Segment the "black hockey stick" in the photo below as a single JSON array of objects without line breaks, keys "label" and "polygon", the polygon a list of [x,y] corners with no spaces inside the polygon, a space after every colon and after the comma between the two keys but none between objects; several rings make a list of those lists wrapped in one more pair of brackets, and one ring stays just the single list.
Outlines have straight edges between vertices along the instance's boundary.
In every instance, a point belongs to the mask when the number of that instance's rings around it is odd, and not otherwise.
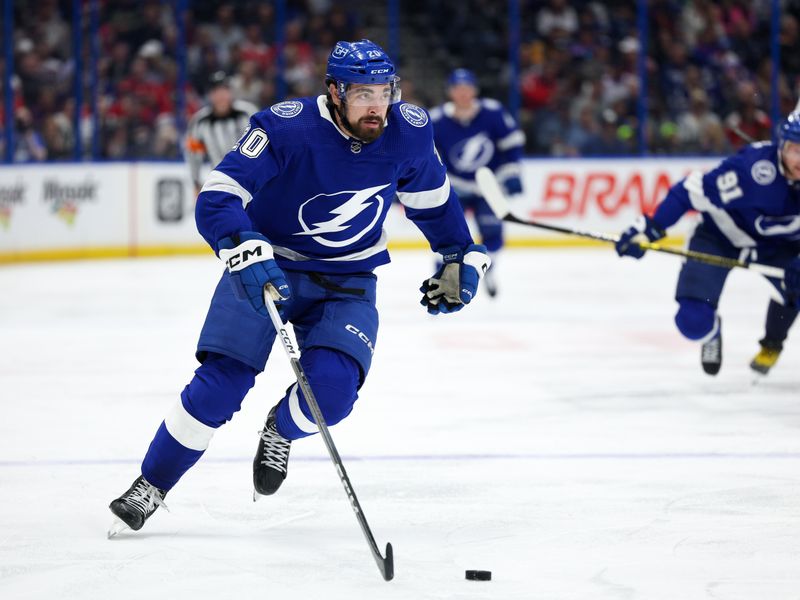
[{"label": "black hockey stick", "polygon": [[[495,215],[500,219],[507,222],[514,223],[610,243],[615,243],[619,241],[619,237],[601,233],[577,230],[520,218],[512,214],[507,200],[503,191],[493,172],[486,167],[480,167],[476,173],[476,180],[480,190]],[[644,250],[650,250],[679,256],[699,262],[725,268],[740,268],[752,270],[766,276],[780,279],[784,278],[784,270],[780,268],[721,256],[688,250],[684,250],[666,247],[654,242],[641,241],[636,243]]]},{"label": "black hockey stick", "polygon": [[318,427],[330,457],[333,462],[363,533],[368,542],[374,559],[384,579],[389,582],[394,576],[393,551],[391,543],[386,544],[386,557],[382,556],[367,521],[345,469],[341,458],[335,446],[321,411],[299,360],[300,356],[299,347],[292,333],[283,323],[274,302],[271,292],[273,286],[266,286],[264,292],[264,301],[273,325],[289,358],[297,380]]}]

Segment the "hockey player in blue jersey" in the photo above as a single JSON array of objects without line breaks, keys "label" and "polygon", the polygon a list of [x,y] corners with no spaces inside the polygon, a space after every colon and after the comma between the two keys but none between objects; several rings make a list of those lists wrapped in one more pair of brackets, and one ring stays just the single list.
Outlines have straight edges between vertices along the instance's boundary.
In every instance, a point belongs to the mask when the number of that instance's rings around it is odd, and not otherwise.
[{"label": "hockey player in blue jersey", "polygon": [[[800,307],[800,162],[800,112],[794,112],[780,125],[777,143],[763,142],[751,144],[706,173],[693,172],[671,189],[652,217],[644,216],[635,224],[623,232],[616,246],[618,254],[639,258],[645,253],[636,242],[642,236],[650,241],[658,240],[687,210],[694,209],[702,214],[702,221],[694,232],[689,243],[690,250],[753,261],[786,269],[784,280],[770,279],[780,294],[781,302],[771,300],[767,310],[765,334],[760,341],[761,348],[749,366],[763,376],[774,366]],[[682,267],[677,285],[676,297],[679,307],[674,322],[687,339],[702,342],[701,363],[706,374],[715,375],[720,370],[722,359],[721,319],[717,313],[718,302],[729,270],[689,260]]]},{"label": "hockey player in blue jersey", "polygon": [[[458,311],[471,301],[490,262],[484,247],[473,243],[458,201],[435,149],[429,115],[420,107],[399,101],[400,91],[394,65],[382,49],[368,40],[336,43],[327,62],[326,95],[282,102],[253,115],[243,136],[205,181],[197,202],[196,221],[201,234],[227,266],[215,291],[197,346],[200,367],[158,429],[142,463],[140,478],[109,507],[117,518],[111,534],[126,526],[138,531],[183,474],[203,455],[216,429],[232,418],[265,365],[276,334],[264,306],[265,289],[273,291],[282,316],[293,324],[302,352],[301,362],[328,425],[336,424],[349,414],[371,365],[378,329],[375,267],[390,262],[383,223],[395,194],[441,258],[444,265],[421,285],[422,305],[433,315]],[[295,382],[270,412],[261,433],[252,473],[257,495],[275,494],[286,477],[291,442],[318,431],[301,391]]]},{"label": "hockey player in blue jersey", "polygon": [[[495,264],[497,254],[503,246],[503,230],[502,221],[496,217],[480,194],[475,179],[476,169],[486,166],[493,170],[509,195],[522,193],[520,162],[525,141],[524,135],[512,118],[496,100],[478,98],[478,86],[475,74],[466,69],[457,69],[448,77],[448,92],[450,101],[431,110],[436,146],[446,166],[451,183],[456,190],[464,210],[473,212],[483,243],[487,248]],[[493,297],[497,292],[497,284],[494,271],[490,270],[484,279],[488,293]]]}]

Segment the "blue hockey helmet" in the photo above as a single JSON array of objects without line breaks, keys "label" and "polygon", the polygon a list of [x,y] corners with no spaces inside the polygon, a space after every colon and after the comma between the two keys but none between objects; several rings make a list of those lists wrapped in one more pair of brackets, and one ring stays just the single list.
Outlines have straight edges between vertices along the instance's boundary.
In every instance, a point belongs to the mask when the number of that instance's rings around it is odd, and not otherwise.
[{"label": "blue hockey helmet", "polygon": [[340,41],[336,43],[328,58],[326,74],[326,83],[331,82],[335,83],[340,97],[346,100],[347,86],[351,84],[377,85],[384,84],[389,84],[391,88],[389,103],[399,102],[399,89],[395,66],[387,54],[381,47],[367,39],[354,42]]},{"label": "blue hockey helmet", "polygon": [[786,141],[789,141],[800,144],[800,111],[794,111],[781,123],[778,129],[778,137],[779,147],[782,147]]},{"label": "blue hockey helmet", "polygon": [[454,70],[449,76],[447,81],[448,87],[459,85],[469,85],[476,88],[478,87],[478,83],[476,75],[472,71],[462,68]]}]

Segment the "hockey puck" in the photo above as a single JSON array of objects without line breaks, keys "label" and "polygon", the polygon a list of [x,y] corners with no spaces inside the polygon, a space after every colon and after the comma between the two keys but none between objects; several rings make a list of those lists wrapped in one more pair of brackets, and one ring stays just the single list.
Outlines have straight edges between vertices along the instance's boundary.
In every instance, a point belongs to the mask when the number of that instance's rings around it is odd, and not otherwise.
[{"label": "hockey puck", "polygon": [[492,577],[491,571],[481,570],[466,570],[465,575],[467,580],[480,581],[491,581]]}]

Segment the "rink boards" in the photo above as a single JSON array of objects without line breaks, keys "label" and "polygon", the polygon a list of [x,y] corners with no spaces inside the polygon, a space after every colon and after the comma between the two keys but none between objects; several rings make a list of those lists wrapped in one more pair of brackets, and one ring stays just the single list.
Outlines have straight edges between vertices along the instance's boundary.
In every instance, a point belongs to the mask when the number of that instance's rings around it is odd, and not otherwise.
[{"label": "rink boards", "polygon": [[[32,164],[0,166],[0,262],[205,252],[209,252],[194,225],[194,192],[185,164],[168,162],[119,163]],[[524,194],[512,199],[513,212],[525,218],[576,229],[616,233],[643,212],[650,212],[671,186],[692,169],[709,169],[719,159],[690,157],[660,158],[590,159],[527,159],[523,165]],[[425,248],[421,234],[404,215],[402,207],[396,202],[391,208],[385,224],[393,248]],[[511,246],[579,245],[584,240],[529,227],[509,226],[507,235]],[[670,232],[679,236],[690,226],[690,218]]]}]

